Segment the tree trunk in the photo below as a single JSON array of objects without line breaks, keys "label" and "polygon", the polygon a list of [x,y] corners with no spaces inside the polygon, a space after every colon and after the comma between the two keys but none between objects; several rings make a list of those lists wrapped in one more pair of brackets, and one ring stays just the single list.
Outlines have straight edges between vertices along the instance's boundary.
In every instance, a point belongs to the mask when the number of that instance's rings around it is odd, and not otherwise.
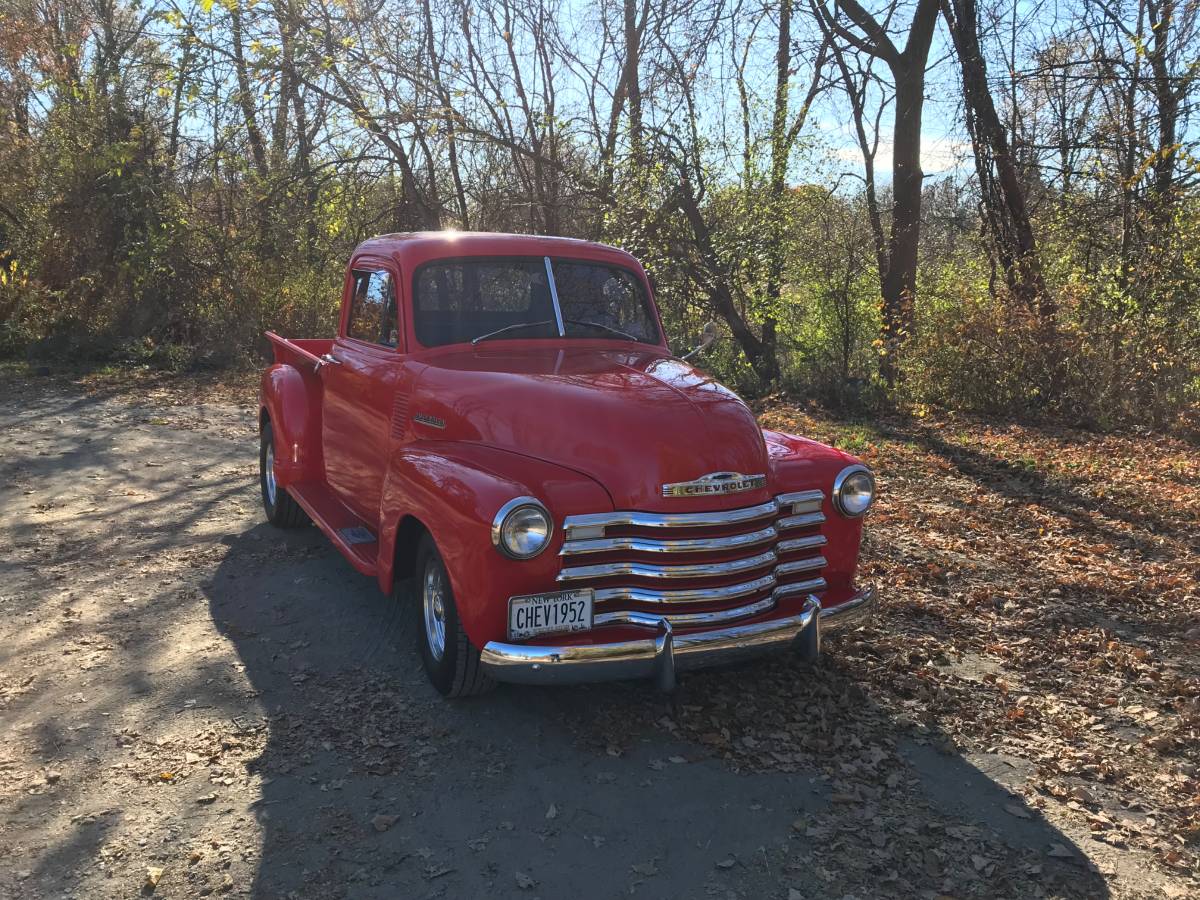
[{"label": "tree trunk", "polygon": [[183,41],[177,81],[174,92],[167,153],[167,165],[170,170],[174,170],[176,164],[185,86],[192,53],[192,43],[189,39],[191,33],[186,33]]},{"label": "tree trunk", "polygon": [[888,29],[855,0],[840,0],[840,7],[861,32],[861,37],[839,23],[837,14],[813,0],[813,8],[827,33],[837,35],[857,49],[883,61],[891,71],[895,88],[893,139],[893,198],[891,231],[888,243],[886,266],[881,273],[882,320],[881,335],[884,350],[880,358],[880,375],[893,388],[899,376],[899,351],[912,329],[919,245],[923,179],[920,159],[925,72],[941,0],[918,0],[903,51],[899,50],[888,35]]},{"label": "tree trunk", "polygon": [[1146,54],[1153,76],[1153,92],[1155,97],[1158,145],[1154,158],[1154,221],[1158,235],[1153,243],[1158,246],[1164,246],[1166,232],[1171,226],[1174,203],[1175,159],[1179,146],[1177,138],[1180,97],[1173,85],[1168,63],[1174,12],[1174,0],[1163,0],[1160,8],[1152,4],[1147,4],[1151,17],[1150,22],[1154,35],[1151,52]]},{"label": "tree trunk", "polygon": [[916,65],[902,65],[894,68],[895,86],[895,117],[893,135],[893,192],[892,225],[888,249],[888,265],[881,279],[883,352],[879,372],[889,387],[894,386],[899,376],[898,358],[901,347],[911,331],[917,272],[923,181],[923,173],[920,161],[925,60],[923,56]]},{"label": "tree trunk", "polygon": [[241,11],[239,1],[230,4],[232,54],[234,59],[237,83],[237,101],[244,120],[256,173],[260,180],[265,181],[268,175],[268,166],[266,146],[263,135],[258,125],[253,93],[244,56]]},{"label": "tree trunk", "polygon": [[767,344],[756,336],[739,310],[728,285],[727,274],[721,270],[720,259],[715,247],[708,224],[689,184],[683,180],[678,196],[678,205],[688,221],[703,267],[697,281],[703,285],[715,310],[724,319],[762,385],[768,385],[778,380],[780,373],[774,342]]},{"label": "tree trunk", "polygon": [[967,118],[986,217],[1010,291],[1015,298],[1038,316],[1044,327],[1052,330],[1056,312],[1053,300],[1046,290],[1034,233],[1027,206],[1025,192],[1017,172],[1006,130],[997,113],[988,84],[986,67],[980,45],[975,0],[943,0],[943,12],[959,59]]},{"label": "tree trunk", "polygon": [[639,79],[640,57],[640,32],[638,18],[637,0],[623,0],[623,16],[625,51],[624,74],[623,79],[628,98],[630,145],[635,164],[641,162],[643,151],[643,141],[642,136],[643,120],[642,99]]}]

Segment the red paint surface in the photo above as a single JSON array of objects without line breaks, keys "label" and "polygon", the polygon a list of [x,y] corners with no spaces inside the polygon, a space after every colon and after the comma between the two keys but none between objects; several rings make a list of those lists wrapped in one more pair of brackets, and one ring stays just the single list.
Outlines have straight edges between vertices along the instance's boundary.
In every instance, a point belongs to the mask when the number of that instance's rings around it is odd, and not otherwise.
[{"label": "red paint surface", "polygon": [[[395,350],[345,337],[350,279],[346,276],[339,336],[332,340],[286,340],[270,334],[276,360],[262,378],[262,408],[275,427],[277,481],[288,488],[358,569],[377,578],[382,590],[391,590],[400,524],[414,518],[430,532],[446,562],[465,629],[475,645],[506,638],[507,599],[517,594],[555,590],[564,516],[613,510],[688,511],[737,508],[761,503],[778,494],[817,488],[829,495],[835,475],[856,458],[804,438],[760,430],[750,410],[736,395],[696,368],[672,356],[668,347],[611,339],[521,339],[425,348],[418,343],[409,317],[413,270],[427,260],[476,256],[547,256],[608,262],[629,268],[653,295],[639,262],[621,250],[569,239],[504,235],[433,233],[377,237],[359,247],[348,266],[387,267],[397,288],[400,342]],[[538,497],[551,512],[557,529],[549,549],[530,561],[511,561],[491,546],[490,525],[499,506],[521,494]],[[824,606],[838,605],[853,593],[862,521],[841,517],[826,500]],[[662,498],[661,485],[721,471],[768,475],[767,486],[759,491],[699,498]],[[625,627],[550,638],[546,642],[590,643],[644,636],[644,631]],[[375,544],[347,546],[335,532],[360,523],[379,537]],[[803,600],[792,597],[759,618],[766,619],[794,613]],[[416,413],[443,421],[444,429],[413,420]],[[323,354],[331,354],[340,365],[316,365]]]}]

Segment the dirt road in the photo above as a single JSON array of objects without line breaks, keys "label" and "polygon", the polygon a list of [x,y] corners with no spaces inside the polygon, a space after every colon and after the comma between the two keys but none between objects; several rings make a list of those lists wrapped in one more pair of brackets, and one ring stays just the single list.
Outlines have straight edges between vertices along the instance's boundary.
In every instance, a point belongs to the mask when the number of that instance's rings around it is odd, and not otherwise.
[{"label": "dirt road", "polygon": [[[1188,896],[1197,886],[1138,846],[1108,844],[1029,788],[1036,762],[983,744],[964,747],[938,719],[911,714],[855,671],[880,658],[873,641],[889,626],[829,642],[827,659],[814,668],[786,659],[689,677],[671,698],[636,683],[547,690],[506,687],[473,702],[445,703],[424,683],[406,611],[352,570],[314,529],[284,534],[263,524],[257,492],[254,407],[170,390],[86,390],[63,380],[7,378],[0,382],[0,895],[13,897],[254,896],[258,897],[785,898],[908,896]],[[954,662],[973,684],[1001,664],[969,656]]]}]

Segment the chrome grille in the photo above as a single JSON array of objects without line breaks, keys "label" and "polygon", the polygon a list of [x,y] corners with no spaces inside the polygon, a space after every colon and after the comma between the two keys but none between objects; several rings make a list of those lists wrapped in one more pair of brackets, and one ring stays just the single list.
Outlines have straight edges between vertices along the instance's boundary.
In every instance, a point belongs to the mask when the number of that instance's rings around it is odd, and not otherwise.
[{"label": "chrome grille", "polygon": [[773,608],[781,596],[797,593],[820,593],[827,585],[821,573],[828,562],[818,550],[827,543],[819,528],[824,521],[824,492],[815,490],[780,495],[764,504],[732,510],[684,513],[651,513],[627,511],[570,516],[563,523],[565,538],[561,551],[562,567],[556,580],[564,586],[594,589],[595,625],[626,624],[660,627],[664,621],[679,629],[704,627],[758,615]]}]

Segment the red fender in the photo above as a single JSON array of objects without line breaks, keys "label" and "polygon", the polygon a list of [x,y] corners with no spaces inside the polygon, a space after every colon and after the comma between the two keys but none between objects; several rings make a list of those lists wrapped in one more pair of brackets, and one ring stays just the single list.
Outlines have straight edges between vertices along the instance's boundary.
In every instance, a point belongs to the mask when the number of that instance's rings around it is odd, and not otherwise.
[{"label": "red fender", "polygon": [[321,400],[319,379],[306,377],[290,364],[277,363],[266,370],[261,380],[261,405],[272,424],[275,446],[275,473],[278,484],[284,486],[294,483],[321,479],[323,475],[320,418]]},{"label": "red fender", "polygon": [[[488,446],[446,442],[422,442],[401,448],[391,459],[383,496],[384,524],[379,535],[379,584],[384,591],[391,591],[394,561],[416,551],[415,547],[395,547],[399,525],[410,517],[419,521],[433,538],[447,566],[463,629],[476,646],[481,647],[491,640],[507,640],[507,601],[510,596],[541,591],[554,584],[559,567],[558,553],[563,541],[560,525],[566,515],[613,510],[611,498],[597,482],[573,470]],[[556,526],[549,547],[532,560],[512,560],[502,555],[491,543],[491,524],[497,512],[508,500],[529,495],[545,504]]]},{"label": "red fender", "polygon": [[828,540],[822,551],[828,562],[823,574],[829,586],[823,601],[835,606],[853,592],[853,577],[857,566],[863,523],[861,518],[849,518],[836,511],[832,501],[832,488],[835,478],[843,468],[861,462],[853,456],[802,437],[764,430],[772,483],[775,494],[808,487],[818,487],[826,493],[822,509],[827,520],[822,529]]}]

